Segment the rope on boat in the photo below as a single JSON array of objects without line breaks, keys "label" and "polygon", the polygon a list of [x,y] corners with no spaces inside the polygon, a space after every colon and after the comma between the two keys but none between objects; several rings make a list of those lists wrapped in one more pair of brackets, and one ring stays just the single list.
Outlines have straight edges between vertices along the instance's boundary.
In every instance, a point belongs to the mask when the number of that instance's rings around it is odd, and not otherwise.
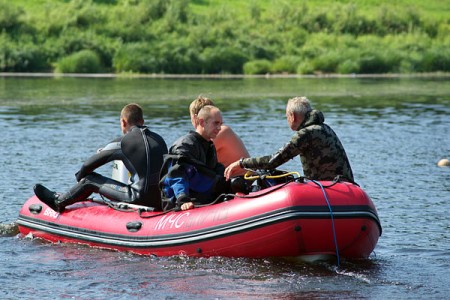
[{"label": "rope on boat", "polygon": [[91,198],[86,199],[97,203],[105,204],[109,207],[115,210],[123,212],[137,212],[140,217],[143,218],[151,218],[166,214],[171,211],[173,210],[173,209],[161,212],[162,213],[150,215],[146,216],[142,214],[145,212],[153,212],[155,208],[151,207],[148,207],[129,203],[119,202],[119,203],[111,201],[103,197],[103,195],[100,195],[101,199]]},{"label": "rope on boat", "polygon": [[254,173],[251,171],[249,171],[245,173],[244,178],[246,180],[265,179],[277,179],[285,177],[292,175],[297,175],[297,177],[301,177],[299,173],[295,171],[283,173],[284,174],[274,175],[258,175],[250,176]]},{"label": "rope on boat", "polygon": [[332,186],[338,182],[338,178],[337,181],[335,178],[335,182],[332,185],[324,187],[320,182],[314,180],[310,180],[314,183],[320,187],[323,193],[325,199],[327,203],[328,207],[330,211],[330,215],[332,223],[332,229],[334,240],[336,256],[337,256],[337,265],[339,268],[340,264],[339,246],[338,248],[338,246],[336,233],[334,220],[332,208],[331,206],[325,190],[325,187],[329,187]]}]

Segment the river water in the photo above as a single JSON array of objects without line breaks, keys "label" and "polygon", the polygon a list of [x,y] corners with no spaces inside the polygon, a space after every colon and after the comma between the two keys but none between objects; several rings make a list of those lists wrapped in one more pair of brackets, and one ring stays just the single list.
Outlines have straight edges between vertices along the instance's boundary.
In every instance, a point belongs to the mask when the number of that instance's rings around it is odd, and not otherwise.
[{"label": "river water", "polygon": [[[2,132],[0,151],[0,199],[2,206],[0,213],[0,299],[216,299],[446,299],[450,294],[450,167],[438,167],[437,162],[443,158],[450,158],[450,86],[447,78],[379,78],[195,79],[19,78],[0,77],[0,121]],[[372,199],[376,206],[383,226],[383,233],[374,252],[369,259],[361,261],[342,261],[339,267],[330,262],[314,263],[296,263],[267,259],[223,258],[147,257],[74,245],[52,244],[16,235],[14,224],[21,206],[32,194],[32,186],[38,182],[63,192],[75,183],[74,175],[84,160],[120,132],[118,117],[120,109],[129,102],[138,102],[143,106],[147,124],[166,139],[168,145],[191,128],[188,116],[188,105],[199,93],[211,97],[223,111],[224,119],[241,137],[252,155],[271,154],[288,141],[292,133],[287,126],[284,114],[286,100],[291,96],[304,95],[310,98],[314,107],[324,112],[326,120],[338,134],[349,156],[356,180]],[[297,158],[284,165],[281,169],[302,171]],[[99,170],[106,175],[112,173],[109,165]]]}]

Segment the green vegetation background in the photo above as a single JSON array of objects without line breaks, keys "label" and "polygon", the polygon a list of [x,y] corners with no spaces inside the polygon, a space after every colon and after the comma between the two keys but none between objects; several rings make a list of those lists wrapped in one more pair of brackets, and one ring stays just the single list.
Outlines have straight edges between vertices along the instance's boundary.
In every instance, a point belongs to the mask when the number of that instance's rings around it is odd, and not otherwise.
[{"label": "green vegetation background", "polygon": [[306,74],[329,73],[353,74],[439,72],[450,72],[450,0],[356,0],[352,1],[336,0],[252,0],[246,1],[226,0],[0,0],[0,72],[125,73],[190,74]]}]

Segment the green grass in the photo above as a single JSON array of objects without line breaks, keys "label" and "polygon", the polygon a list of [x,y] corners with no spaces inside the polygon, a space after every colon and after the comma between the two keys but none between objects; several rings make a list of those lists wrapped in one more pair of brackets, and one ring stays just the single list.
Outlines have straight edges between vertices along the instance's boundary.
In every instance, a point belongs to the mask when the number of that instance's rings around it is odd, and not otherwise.
[{"label": "green grass", "polygon": [[[388,7],[392,9],[402,9],[409,8],[417,10],[426,18],[437,18],[450,21],[450,1],[446,0],[356,0],[352,1],[344,0],[281,0],[249,0],[245,1],[239,0],[190,0],[190,6],[195,14],[206,15],[212,10],[223,8],[237,13],[243,17],[250,17],[250,5],[256,5],[260,7],[264,15],[269,15],[278,7],[283,3],[295,6],[306,4],[312,9],[328,10],[337,4],[353,4],[363,15],[375,17],[382,6]],[[49,4],[59,6],[69,5],[71,1],[65,0],[14,0],[9,2],[24,8],[29,12],[33,14],[41,14],[45,6]],[[124,0],[116,0],[117,5],[121,5]],[[99,6],[111,6],[98,1]]]},{"label": "green grass", "polygon": [[450,71],[450,53],[442,50],[450,48],[450,0],[356,0],[352,1],[336,0],[190,0],[0,0],[0,71],[8,72],[41,71],[54,71],[57,65],[73,68],[86,57],[71,56],[87,49],[98,56],[101,70],[108,72],[200,74],[239,74],[245,72],[249,74],[286,73],[356,73],[361,72],[378,73],[382,72],[395,73]]},{"label": "green grass", "polygon": [[190,4],[194,12],[202,15],[207,14],[210,10],[224,7],[232,11],[237,12],[241,16],[250,17],[249,8],[252,5],[258,5],[262,10],[264,15],[269,15],[282,4],[288,4],[294,6],[299,6],[305,4],[311,9],[322,10],[328,10],[332,14],[330,7],[334,7],[337,4],[353,4],[362,15],[376,17],[381,7],[385,6],[393,10],[409,8],[416,10],[426,18],[437,18],[445,20],[450,20],[450,1],[446,0],[429,0],[425,1],[421,0],[356,0],[352,1],[344,0],[289,0],[252,0],[248,1],[236,0],[229,0],[225,1],[221,0],[193,0]]}]

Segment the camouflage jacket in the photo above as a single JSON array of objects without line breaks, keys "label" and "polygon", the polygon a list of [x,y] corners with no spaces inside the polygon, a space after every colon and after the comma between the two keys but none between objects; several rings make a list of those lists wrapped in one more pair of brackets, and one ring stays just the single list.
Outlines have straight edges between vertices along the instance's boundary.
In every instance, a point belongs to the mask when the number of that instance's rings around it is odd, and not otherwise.
[{"label": "camouflage jacket", "polygon": [[242,161],[244,167],[255,169],[274,169],[298,155],[300,155],[304,176],[310,179],[319,180],[332,180],[338,175],[342,176],[352,183],[354,180],[352,170],[345,151],[339,139],[333,130],[325,123],[323,113],[317,110],[314,110],[305,116],[305,119],[289,142],[275,153],[271,155],[253,158],[247,158]]}]

